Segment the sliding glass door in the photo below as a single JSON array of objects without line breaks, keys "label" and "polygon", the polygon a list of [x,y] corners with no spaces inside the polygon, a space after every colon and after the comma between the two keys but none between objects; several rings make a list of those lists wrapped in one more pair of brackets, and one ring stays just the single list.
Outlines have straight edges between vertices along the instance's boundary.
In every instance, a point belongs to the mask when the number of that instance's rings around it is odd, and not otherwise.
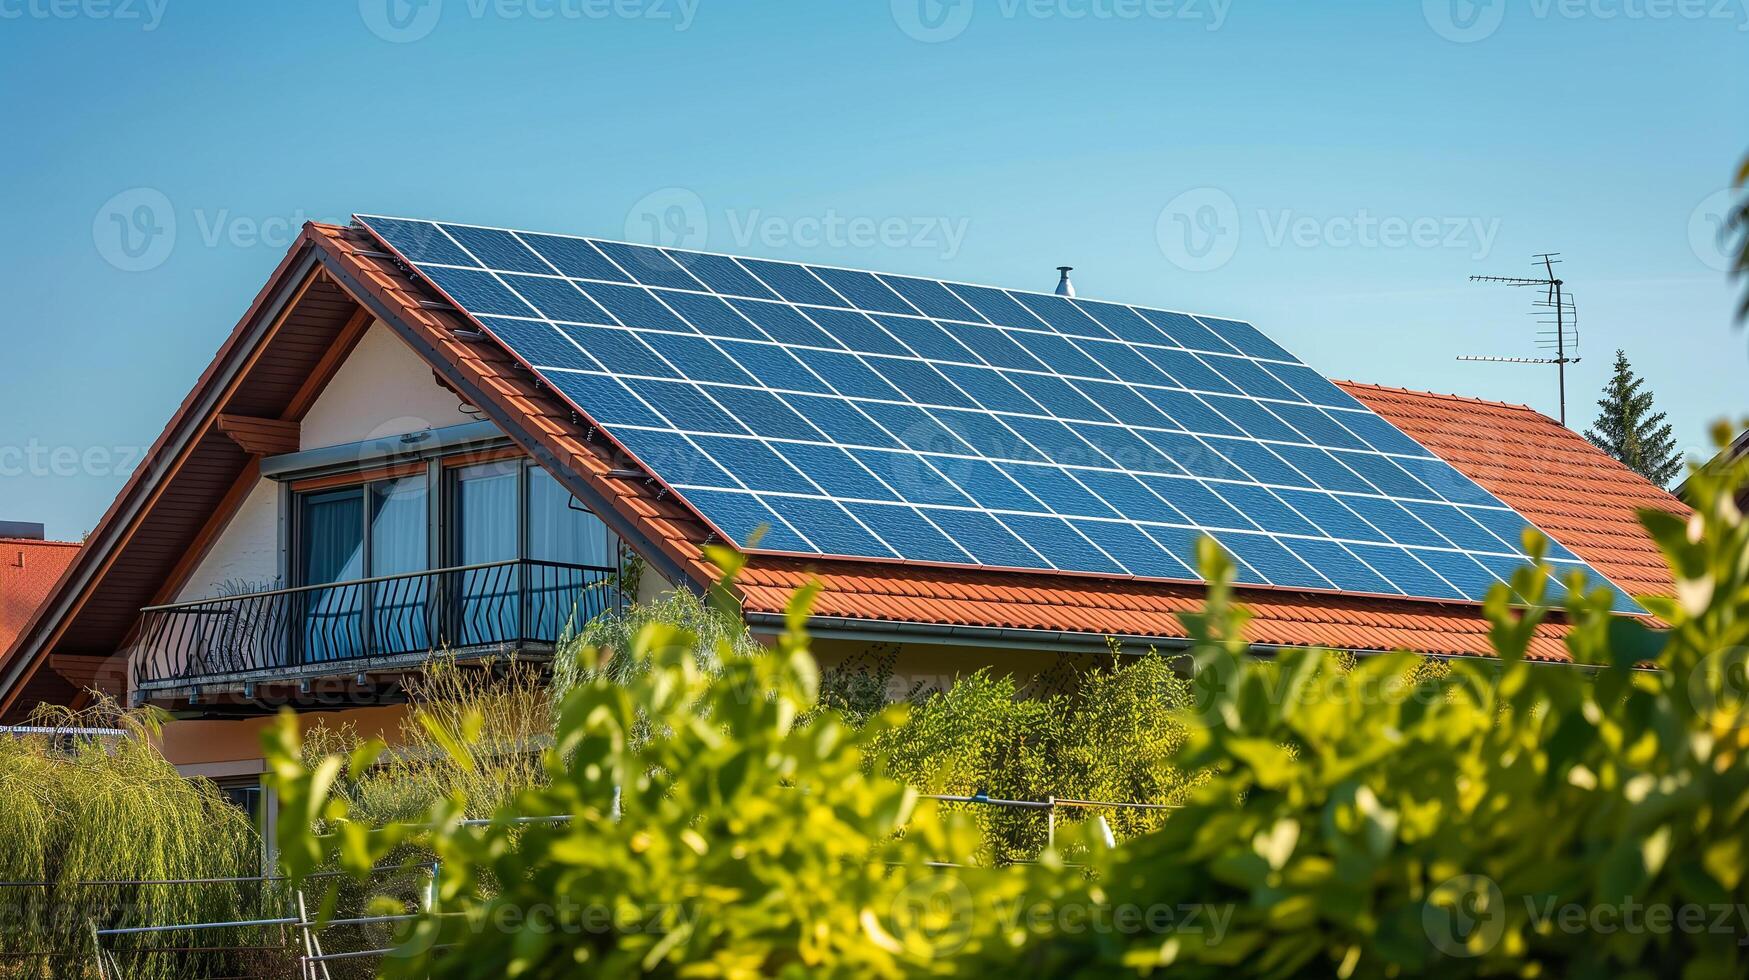
[{"label": "sliding glass door", "polygon": [[303,495],[301,503],[300,584],[314,586],[331,584],[335,587],[302,592],[302,658],[307,662],[345,659],[362,655],[362,591],[348,584],[364,576],[364,498],[359,487]]},{"label": "sliding glass door", "polygon": [[520,519],[518,504],[523,465],[519,459],[463,467],[455,471],[452,483],[454,565],[469,569],[458,574],[457,620],[454,630],[457,645],[467,647],[521,638],[520,597],[518,591],[518,567],[508,563],[519,557]]},{"label": "sliding glass door", "polygon": [[[328,587],[301,592],[302,655],[306,663],[421,651],[429,647],[428,582],[417,574],[428,569],[429,506],[426,476],[420,473],[299,495],[297,508],[299,585]],[[363,583],[383,576],[398,576],[388,581]]]}]

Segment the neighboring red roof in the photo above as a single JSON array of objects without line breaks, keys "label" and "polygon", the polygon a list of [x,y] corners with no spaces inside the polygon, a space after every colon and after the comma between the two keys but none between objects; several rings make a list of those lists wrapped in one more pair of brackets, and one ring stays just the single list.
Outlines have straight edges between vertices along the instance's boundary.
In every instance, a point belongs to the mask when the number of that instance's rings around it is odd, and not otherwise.
[{"label": "neighboring red roof", "polygon": [[1691,510],[1681,501],[1597,449],[1580,435],[1526,406],[1346,382],[1340,386],[1584,558],[1593,567],[1632,595],[1672,595],[1674,582],[1662,554],[1638,521],[1638,511],[1646,508],[1687,515]]},{"label": "neighboring red roof", "polygon": [[25,539],[0,538],[0,660],[4,658],[20,632],[71,562],[80,547],[79,543]]}]

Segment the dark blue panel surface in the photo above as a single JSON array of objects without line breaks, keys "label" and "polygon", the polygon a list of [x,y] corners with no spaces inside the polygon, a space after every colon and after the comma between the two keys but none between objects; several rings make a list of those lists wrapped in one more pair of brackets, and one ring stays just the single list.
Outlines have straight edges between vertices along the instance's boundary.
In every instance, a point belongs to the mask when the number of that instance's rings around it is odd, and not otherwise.
[{"label": "dark blue panel surface", "polygon": [[817,549],[828,554],[854,554],[872,557],[898,557],[895,553],[872,534],[838,504],[830,500],[766,495],[763,500],[791,525],[809,538]]},{"label": "dark blue panel surface", "polygon": [[623,383],[607,376],[554,371],[548,375],[551,383],[594,421],[604,426],[632,425],[666,427],[666,422],[633,394]]},{"label": "dark blue panel surface", "polygon": [[890,288],[870,273],[850,270],[813,266],[812,271],[824,282],[858,309],[891,313],[916,314],[917,310]]},{"label": "dark blue panel surface", "polygon": [[951,292],[939,282],[902,277],[884,275],[879,278],[901,295],[918,311],[931,318],[964,321],[972,323],[982,323],[980,315]]},{"label": "dark blue panel surface", "polygon": [[816,549],[803,540],[789,525],[751,494],[710,490],[691,490],[684,497],[700,510],[739,546],[786,552],[815,553]]},{"label": "dark blue panel surface", "polygon": [[785,299],[792,302],[813,305],[842,307],[847,304],[829,288],[803,266],[786,263],[749,259],[739,259],[742,266],[752,273]]},{"label": "dark blue panel surface", "polygon": [[523,233],[520,237],[531,247],[537,251],[561,274],[574,278],[614,282],[630,282],[629,278],[587,241],[556,236]]},{"label": "dark blue panel surface", "polygon": [[761,284],[732,258],[714,254],[668,250],[667,254],[713,292],[727,295],[775,300],[781,298]]},{"label": "dark blue panel surface", "polygon": [[905,557],[916,561],[957,564],[975,564],[978,560],[959,547],[916,510],[908,506],[872,504],[850,502],[844,506],[867,526],[880,529],[883,536],[888,537],[903,549]]},{"label": "dark blue panel surface", "polygon": [[388,218],[373,218],[370,223],[372,229],[390,245],[412,262],[423,265],[429,263],[478,267],[478,263],[468,255],[433,223],[422,221],[410,221]]},{"label": "dark blue panel surface", "polygon": [[701,290],[705,287],[660,250],[651,247],[601,241],[598,246],[603,253],[634,280],[645,285],[687,290]]},{"label": "dark blue panel surface", "polygon": [[491,229],[449,225],[444,230],[460,245],[477,259],[480,266],[499,271],[551,274],[553,270],[538,256],[526,247],[510,232]]},{"label": "dark blue panel surface", "polygon": [[553,320],[592,324],[608,324],[614,322],[601,307],[566,280],[525,275],[504,274],[504,282],[527,302],[533,305],[543,317]]},{"label": "dark blue panel surface", "polygon": [[691,332],[692,328],[656,299],[648,290],[637,287],[596,283],[591,283],[581,287],[596,301],[625,326],[670,331]]},{"label": "dark blue panel surface", "polygon": [[706,487],[728,489],[736,486],[734,480],[684,436],[673,432],[632,428],[625,428],[619,431],[619,438],[625,448],[671,485]]},{"label": "dark blue panel surface", "polygon": [[[740,540],[761,522],[773,526],[770,550],[1177,579],[1192,572],[1196,534],[1219,530],[1252,584],[1474,601],[1522,561],[1518,538],[1528,521],[1245,322],[1029,292],[504,230],[365,217],[358,219],[654,471],[706,517]],[[1557,544],[1550,555],[1571,569],[1585,566]]]},{"label": "dark blue panel surface", "polygon": [[454,269],[440,266],[430,268],[428,272],[434,283],[464,309],[476,314],[531,317],[539,315],[494,277],[491,273],[468,269]]}]

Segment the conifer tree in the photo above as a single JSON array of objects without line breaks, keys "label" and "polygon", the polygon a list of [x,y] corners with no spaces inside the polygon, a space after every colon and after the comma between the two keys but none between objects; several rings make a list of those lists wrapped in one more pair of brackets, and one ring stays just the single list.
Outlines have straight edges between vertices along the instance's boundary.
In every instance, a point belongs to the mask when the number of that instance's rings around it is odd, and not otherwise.
[{"label": "conifer tree", "polygon": [[1598,402],[1600,413],[1584,436],[1600,449],[1659,486],[1666,486],[1682,467],[1682,460],[1677,453],[1672,426],[1666,423],[1666,413],[1653,411],[1653,393],[1643,389],[1644,380],[1635,375],[1624,351],[1617,350],[1613,375]]}]

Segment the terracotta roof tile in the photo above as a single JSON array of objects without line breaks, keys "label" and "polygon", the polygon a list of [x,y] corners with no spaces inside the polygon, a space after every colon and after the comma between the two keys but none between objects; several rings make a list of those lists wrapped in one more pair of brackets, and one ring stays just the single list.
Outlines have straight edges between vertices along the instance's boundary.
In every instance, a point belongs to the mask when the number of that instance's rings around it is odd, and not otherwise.
[{"label": "terracotta roof tile", "polygon": [[79,543],[25,539],[0,538],[0,660],[4,659],[20,632],[60,578],[80,548]]}]

